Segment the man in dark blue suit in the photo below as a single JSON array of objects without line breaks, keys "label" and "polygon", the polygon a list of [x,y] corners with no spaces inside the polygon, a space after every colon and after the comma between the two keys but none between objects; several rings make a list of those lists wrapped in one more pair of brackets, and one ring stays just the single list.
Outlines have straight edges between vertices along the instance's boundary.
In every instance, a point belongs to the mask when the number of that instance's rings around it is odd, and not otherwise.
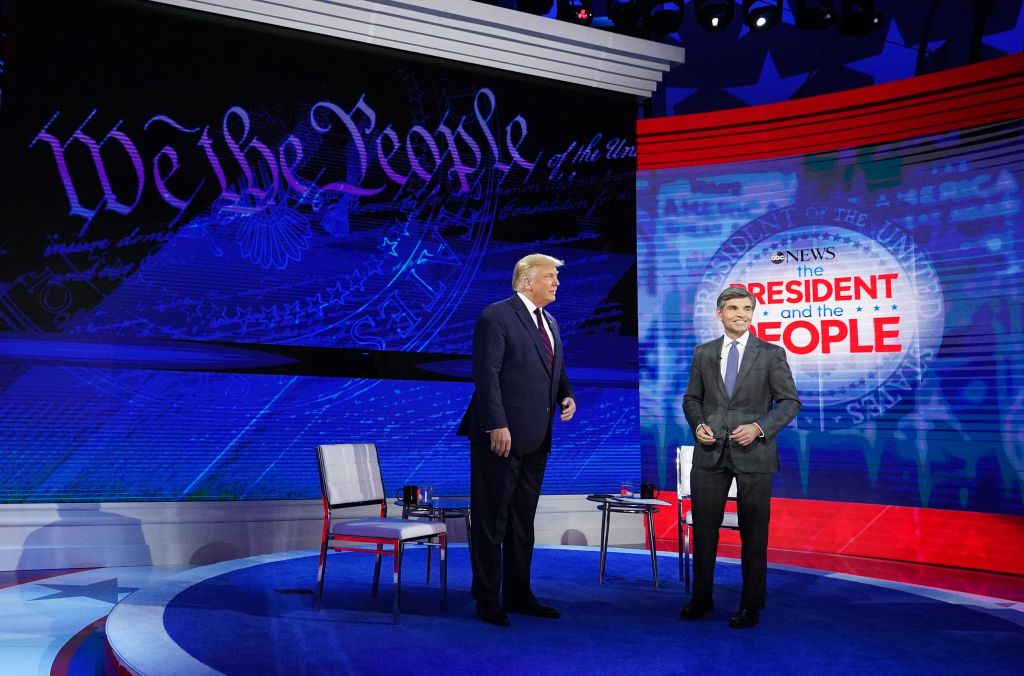
[{"label": "man in dark blue suit", "polygon": [[553,316],[542,309],[556,299],[560,260],[541,254],[530,254],[516,263],[512,283],[515,296],[485,308],[476,324],[473,340],[473,374],[476,389],[458,431],[470,440],[473,587],[477,616],[493,625],[510,626],[507,611],[549,618],[560,617],[558,609],[540,603],[531,590],[530,572],[534,542],[534,520],[551,443],[551,430],[556,410],[565,423],[573,418],[576,408],[572,388],[564,369],[564,357],[558,326]]},{"label": "man in dark blue suit", "polygon": [[743,582],[739,610],[730,618],[730,628],[745,629],[756,626],[765,603],[768,533],[772,476],[780,468],[775,436],[799,413],[801,406],[784,348],[752,336],[749,331],[757,301],[743,286],[730,286],[717,297],[716,318],[723,323],[724,337],[696,346],[682,408],[696,439],[691,477],[694,555],[693,559],[694,581],[692,596],[680,614],[685,619],[698,619],[713,610],[712,587],[719,532],[730,485],[735,477],[738,489],[737,508],[741,543],[741,569]]}]

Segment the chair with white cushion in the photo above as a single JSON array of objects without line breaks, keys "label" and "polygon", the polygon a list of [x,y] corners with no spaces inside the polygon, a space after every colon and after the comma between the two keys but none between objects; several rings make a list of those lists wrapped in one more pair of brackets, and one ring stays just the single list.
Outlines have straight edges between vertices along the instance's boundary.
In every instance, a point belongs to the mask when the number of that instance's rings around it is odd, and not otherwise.
[{"label": "chair with white cushion", "polygon": [[[690,475],[694,450],[694,446],[678,446],[676,456],[678,512],[678,526],[679,572],[680,580],[684,582],[686,591],[690,592],[690,545],[693,520],[692,510],[684,509],[683,502],[691,497]],[[723,522],[721,528],[735,530],[739,529],[737,512],[727,510],[724,515]],[[735,502],[737,495],[737,484],[734,477],[728,493],[728,500]]]},{"label": "chair with white cushion", "polygon": [[[423,521],[387,517],[387,503],[375,444],[330,444],[318,446],[317,451],[324,509],[324,519],[318,569],[316,607],[321,605],[328,548],[338,551],[367,552],[376,554],[372,592],[375,598],[378,591],[382,555],[393,555],[393,615],[395,624],[399,623],[401,592],[401,570],[404,548],[407,543],[423,543],[438,547],[442,609],[447,605],[447,552],[446,525],[439,521]],[[380,517],[343,520],[336,512],[341,509],[372,505],[380,505]]]}]

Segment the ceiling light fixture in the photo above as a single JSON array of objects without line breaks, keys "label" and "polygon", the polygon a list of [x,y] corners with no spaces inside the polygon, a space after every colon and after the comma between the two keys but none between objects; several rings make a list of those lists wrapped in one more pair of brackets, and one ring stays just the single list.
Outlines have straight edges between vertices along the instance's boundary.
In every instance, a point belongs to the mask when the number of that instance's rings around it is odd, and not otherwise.
[{"label": "ceiling light fixture", "polygon": [[834,0],[793,0],[796,27],[802,29],[817,30],[829,27],[835,24],[838,18],[838,13],[836,9]]},{"label": "ceiling light fixture", "polygon": [[841,6],[842,10],[837,29],[840,34],[851,36],[858,36],[865,35],[879,28],[882,24],[882,15],[875,11],[875,0],[841,0]]},{"label": "ceiling light fixture", "polygon": [[656,2],[651,8],[649,14],[649,25],[652,32],[656,34],[668,34],[678,31],[683,21],[683,11],[681,2]]},{"label": "ceiling light fixture", "polygon": [[735,5],[733,0],[694,0],[698,23],[707,30],[713,32],[719,32],[724,30],[735,16]]},{"label": "ceiling light fixture", "polygon": [[782,0],[743,0],[742,10],[744,23],[753,31],[766,31],[779,23],[782,17]]}]

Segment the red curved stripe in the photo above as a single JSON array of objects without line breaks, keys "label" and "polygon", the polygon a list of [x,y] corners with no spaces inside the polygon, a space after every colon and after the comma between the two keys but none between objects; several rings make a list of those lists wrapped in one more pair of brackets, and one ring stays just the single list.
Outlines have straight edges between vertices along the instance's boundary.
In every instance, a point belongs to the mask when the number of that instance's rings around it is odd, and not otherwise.
[{"label": "red curved stripe", "polygon": [[71,663],[75,654],[84,641],[96,633],[104,631],[106,616],[100,618],[83,628],[73,636],[60,648],[51,665],[50,672],[51,676],[68,676]]},{"label": "red curved stripe", "polygon": [[717,112],[637,121],[639,170],[724,163],[804,154],[888,142],[1024,117],[1024,52],[944,72],[811,98]]}]

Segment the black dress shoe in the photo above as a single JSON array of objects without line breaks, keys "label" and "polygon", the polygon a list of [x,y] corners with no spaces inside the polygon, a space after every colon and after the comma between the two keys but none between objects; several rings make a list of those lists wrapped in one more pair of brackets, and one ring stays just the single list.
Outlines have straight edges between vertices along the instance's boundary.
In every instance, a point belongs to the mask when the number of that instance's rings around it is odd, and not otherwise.
[{"label": "black dress shoe", "polygon": [[542,604],[538,601],[524,604],[504,604],[506,612],[522,614],[549,619],[558,619],[561,615],[560,611],[553,607]]},{"label": "black dress shoe", "polygon": [[479,618],[488,623],[498,626],[508,627],[511,623],[507,615],[502,609],[495,605],[482,603],[478,602],[476,606],[476,613]]},{"label": "black dress shoe", "polygon": [[684,606],[680,613],[680,618],[690,620],[698,619],[708,614],[713,610],[713,606],[709,604],[703,604],[691,601]]},{"label": "black dress shoe", "polygon": [[730,618],[729,624],[730,628],[739,629],[747,629],[755,627],[759,622],[759,611],[742,608]]}]

